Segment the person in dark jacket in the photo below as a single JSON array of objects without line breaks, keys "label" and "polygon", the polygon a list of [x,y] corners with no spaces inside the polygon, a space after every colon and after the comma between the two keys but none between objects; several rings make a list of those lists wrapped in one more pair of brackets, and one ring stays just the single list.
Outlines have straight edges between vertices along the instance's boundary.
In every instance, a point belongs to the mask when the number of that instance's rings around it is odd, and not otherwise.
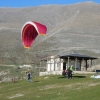
[{"label": "person in dark jacket", "polygon": [[30,75],[31,76],[29,72],[28,75],[28,79],[29,81],[31,79]]},{"label": "person in dark jacket", "polygon": [[72,79],[72,70],[73,72],[72,66],[70,66],[67,71],[68,71],[68,79]]},{"label": "person in dark jacket", "polygon": [[27,80],[28,82],[32,82],[31,77],[32,79],[32,75],[29,71],[27,74]]},{"label": "person in dark jacket", "polygon": [[64,77],[65,78],[67,73],[66,70],[63,70],[62,74]]},{"label": "person in dark jacket", "polygon": [[72,80],[72,78],[73,66],[71,64],[70,71],[70,77]]},{"label": "person in dark jacket", "polygon": [[71,73],[70,66],[67,71],[68,75],[68,79],[70,79]]}]

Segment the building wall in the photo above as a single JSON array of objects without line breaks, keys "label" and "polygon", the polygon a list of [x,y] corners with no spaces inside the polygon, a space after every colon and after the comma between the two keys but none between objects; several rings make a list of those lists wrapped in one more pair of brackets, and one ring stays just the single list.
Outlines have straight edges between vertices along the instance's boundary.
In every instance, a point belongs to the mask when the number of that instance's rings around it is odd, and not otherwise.
[{"label": "building wall", "polygon": [[61,58],[56,58],[53,56],[51,56],[47,61],[47,71],[62,71],[63,69],[63,64],[60,59]]},{"label": "building wall", "polygon": [[[41,75],[44,74],[46,75],[49,74],[47,75],[52,74],[62,74],[62,72],[65,68],[67,70],[69,66],[73,66],[73,70],[76,71],[86,71],[86,68],[88,68],[87,64],[88,66],[88,61],[89,63],[89,68],[91,66],[90,63],[91,65],[90,61],[82,59],[83,60],[79,60],[76,58],[70,59],[70,58],[69,56],[67,60],[67,58],[65,59],[60,59],[59,56],[55,55],[57,56],[51,56],[44,59],[46,62],[46,68],[45,66],[46,70],[47,71],[41,72],[40,71]],[[44,68],[43,65],[42,67]]]},{"label": "building wall", "polygon": [[[50,56],[52,57],[48,59],[47,62],[47,70],[45,71],[63,71],[63,69],[65,69],[67,70],[69,66],[73,66],[73,69],[79,71],[77,70],[81,70],[81,66],[79,61],[77,61],[69,59],[69,60],[69,64],[67,59],[54,58],[56,57],[52,56]],[[65,68],[65,67],[66,67],[67,68]]]}]

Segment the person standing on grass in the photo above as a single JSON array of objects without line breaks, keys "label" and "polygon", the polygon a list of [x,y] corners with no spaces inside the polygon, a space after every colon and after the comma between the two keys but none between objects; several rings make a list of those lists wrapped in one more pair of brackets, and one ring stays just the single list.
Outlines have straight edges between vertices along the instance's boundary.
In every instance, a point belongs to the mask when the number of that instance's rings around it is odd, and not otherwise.
[{"label": "person standing on grass", "polygon": [[68,75],[68,79],[70,79],[71,71],[70,70],[70,66],[67,71]]},{"label": "person standing on grass", "polygon": [[27,72],[27,80],[28,82],[32,82],[31,77],[32,79],[32,74],[29,72]]},{"label": "person standing on grass", "polygon": [[65,79],[67,72],[66,74],[66,70],[63,70],[62,74],[64,77]]},{"label": "person standing on grass", "polygon": [[71,64],[70,69],[70,77],[72,80],[72,78],[73,66]]},{"label": "person standing on grass", "polygon": [[70,66],[67,71],[68,73],[68,79],[72,79],[72,73],[73,69],[72,66]]}]

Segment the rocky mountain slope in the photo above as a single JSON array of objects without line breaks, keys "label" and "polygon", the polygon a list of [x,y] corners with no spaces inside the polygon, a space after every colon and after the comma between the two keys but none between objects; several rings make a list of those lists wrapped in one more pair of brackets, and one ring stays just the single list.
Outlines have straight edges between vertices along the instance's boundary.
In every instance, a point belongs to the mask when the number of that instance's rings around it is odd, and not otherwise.
[{"label": "rocky mountain slope", "polygon": [[[15,64],[22,63],[26,62],[27,57],[28,57],[30,62],[33,62],[36,57],[40,57],[54,54],[65,54],[69,52],[75,52],[84,53],[93,56],[99,57],[100,53],[100,44],[99,46],[100,40],[100,4],[97,4],[93,2],[85,2],[83,3],[79,3],[71,5],[44,5],[35,7],[19,8],[0,8],[0,54],[1,60],[0,58],[0,63],[4,63],[8,64],[12,63]],[[35,41],[31,48],[27,53],[25,48],[24,49],[21,43],[21,29],[24,23],[31,20],[39,22],[46,25],[48,30],[47,33],[48,34],[44,37],[38,36]]]}]

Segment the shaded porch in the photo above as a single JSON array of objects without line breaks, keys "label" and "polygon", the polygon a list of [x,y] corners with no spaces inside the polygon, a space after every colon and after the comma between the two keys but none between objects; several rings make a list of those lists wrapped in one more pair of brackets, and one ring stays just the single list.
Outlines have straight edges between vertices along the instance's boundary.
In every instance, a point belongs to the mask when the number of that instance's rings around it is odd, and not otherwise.
[{"label": "shaded porch", "polygon": [[[63,69],[66,70],[66,68],[70,67],[69,66],[73,65],[74,67],[73,66],[74,71],[78,71],[77,70],[81,71],[83,66],[83,69],[84,67],[86,71],[88,67],[89,69],[93,64],[93,60],[98,59],[98,58],[85,55],[77,54],[68,54],[66,55],[62,55],[58,56],[61,58],[59,59],[63,59]],[[72,62],[73,60],[73,64]],[[67,64],[67,67],[66,66]]]}]

